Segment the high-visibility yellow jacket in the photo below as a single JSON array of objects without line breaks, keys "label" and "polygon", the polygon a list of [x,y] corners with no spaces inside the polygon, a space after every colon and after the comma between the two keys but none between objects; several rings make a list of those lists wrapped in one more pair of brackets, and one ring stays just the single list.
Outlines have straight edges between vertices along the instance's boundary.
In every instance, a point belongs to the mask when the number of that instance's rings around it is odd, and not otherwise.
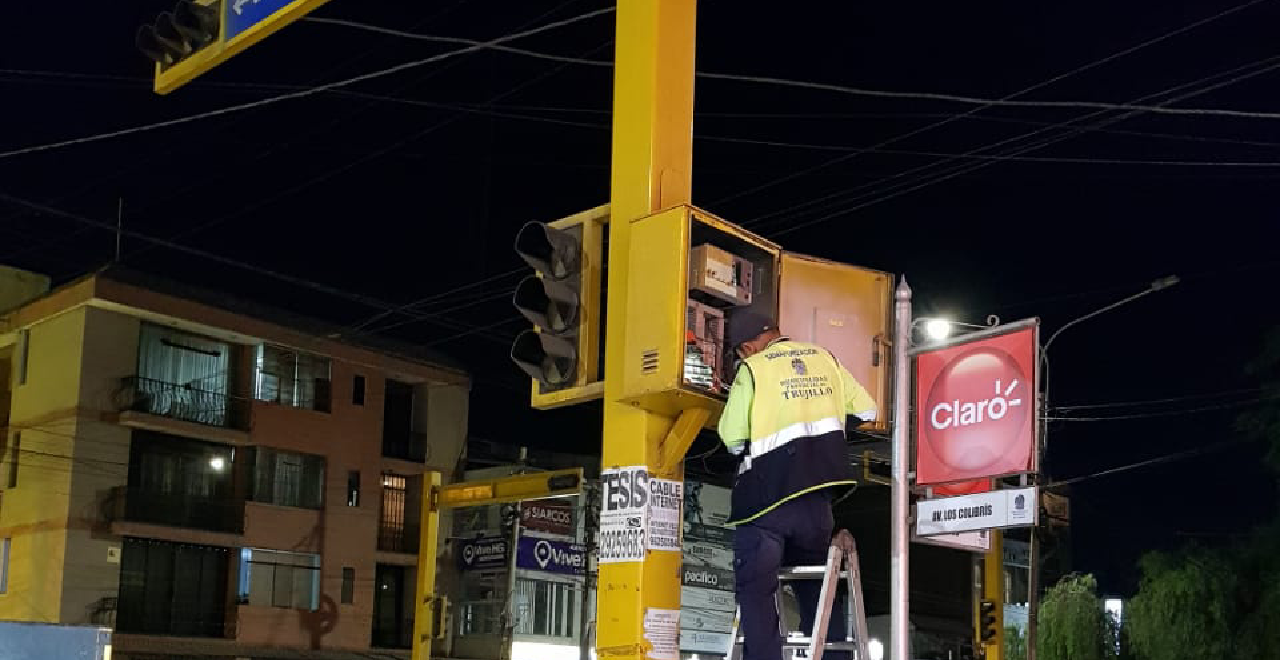
[{"label": "high-visibility yellow jacket", "polygon": [[846,417],[856,417],[866,422],[875,418],[875,401],[829,351],[817,345],[789,340],[784,336],[744,361],[736,376],[717,429],[729,452],[741,455],[742,461],[734,487],[730,524],[749,522],[788,500],[805,493],[834,486],[855,484],[845,441]]}]

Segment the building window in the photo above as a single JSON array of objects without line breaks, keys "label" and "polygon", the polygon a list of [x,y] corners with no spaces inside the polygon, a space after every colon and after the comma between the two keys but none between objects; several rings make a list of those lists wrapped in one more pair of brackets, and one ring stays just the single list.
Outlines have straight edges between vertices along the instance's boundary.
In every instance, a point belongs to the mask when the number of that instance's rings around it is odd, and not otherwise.
[{"label": "building window", "polygon": [[157,634],[206,637],[222,637],[226,635],[228,593],[230,584],[228,572],[230,562],[226,548],[126,537],[123,542],[115,630],[120,633]]},{"label": "building window", "polygon": [[0,539],[0,594],[7,593],[7,585],[9,564],[11,545],[11,538]]},{"label": "building window", "polygon": [[318,509],[323,506],[323,495],[325,462],[323,457],[284,451],[259,446],[253,452],[253,486],[250,500],[257,502],[287,506]]},{"label": "building window", "polygon": [[347,506],[352,507],[358,507],[360,504],[360,472],[357,470],[348,471],[347,490]]},{"label": "building window", "polygon": [[318,608],[320,583],[320,555],[245,548],[241,552],[241,566],[238,595],[240,602],[258,606],[268,606],[313,611]]},{"label": "building window", "polygon": [[365,404],[365,392],[366,380],[364,376],[360,375],[353,376],[352,397],[352,404],[362,406]]},{"label": "building window", "polygon": [[20,432],[14,432],[13,437],[8,448],[7,457],[7,468],[5,478],[5,487],[9,489],[16,488],[18,483],[18,474],[20,458],[20,452],[21,436]]},{"label": "building window", "polygon": [[342,572],[341,599],[341,603],[346,604],[350,604],[354,602],[354,590],[355,572],[353,567],[343,567]]},{"label": "building window", "polygon": [[513,607],[515,615],[515,634],[573,638],[578,620],[578,602],[581,590],[574,583],[518,578],[515,587]]},{"label": "building window", "polygon": [[256,398],[263,401],[326,412],[331,411],[331,364],[328,358],[270,345],[260,345],[257,350],[256,365]]},{"label": "building window", "polygon": [[408,383],[386,379],[383,400],[384,409],[383,432],[383,456],[421,462],[426,459],[425,435],[414,432],[415,428],[421,429],[426,427],[424,418],[418,418],[423,406],[415,404],[415,387]]},{"label": "building window", "polygon": [[378,549],[388,551],[402,551],[406,546],[406,511],[407,477],[388,473],[383,473],[382,478],[382,495],[378,543]]}]

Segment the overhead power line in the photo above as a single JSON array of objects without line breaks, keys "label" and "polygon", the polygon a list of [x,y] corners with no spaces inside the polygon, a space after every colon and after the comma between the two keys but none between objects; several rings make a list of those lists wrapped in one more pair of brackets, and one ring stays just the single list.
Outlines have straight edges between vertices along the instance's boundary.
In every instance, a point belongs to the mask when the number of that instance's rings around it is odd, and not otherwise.
[{"label": "overhead power line", "polygon": [[[1000,161],[984,161],[956,167],[936,173],[926,173],[904,181],[890,184],[891,191],[870,191],[853,197],[854,204],[801,223],[791,223],[773,235],[777,236],[827,221],[988,166]],[[1097,111],[1086,116],[1065,121],[1058,124],[983,146],[966,153],[973,154],[1014,142],[1057,128],[1069,129],[1066,133],[1042,139],[1029,145],[1011,147],[1006,156],[1028,153],[1081,134],[1085,130],[1073,124],[1107,113],[1105,111]],[[1152,98],[1254,67],[1259,67],[1208,87],[1200,88],[1165,101],[1167,103],[1202,94],[1280,68],[1280,56],[1237,67],[1231,70],[1143,97]],[[945,160],[918,167],[856,187],[851,191],[841,191],[803,203],[798,206],[816,206],[833,198],[843,196],[950,162]],[[1141,113],[1136,111],[1097,121],[1093,126],[1107,126]],[[795,209],[784,209],[764,217],[776,216]],[[833,201],[828,207],[845,203]]]},{"label": "overhead power line", "polygon": [[368,80],[386,76],[453,57],[478,51],[488,47],[523,38],[616,11],[612,6],[551,23],[535,28],[514,33],[488,41],[417,60],[403,63],[334,82],[276,96],[162,121],[87,136],[0,152],[0,158],[6,158],[81,144],[89,143],[173,126],[307,96]]},{"label": "overhead power line", "polygon": [[[60,209],[0,192],[0,200],[55,216],[112,231],[118,231],[125,236],[203,258],[297,286],[345,299],[381,310],[395,309],[399,306],[373,297],[346,291],[332,286],[258,266],[220,255],[200,248],[196,248],[128,229],[121,229],[115,224]],[[410,313],[425,319],[436,319],[435,315],[429,312],[415,310]],[[488,337],[505,344],[506,338]],[[458,322],[454,325],[470,329],[469,325]]]},{"label": "overhead power line", "polygon": [[[699,71],[696,76],[706,79],[746,82],[835,92],[857,96],[898,99],[939,101],[981,106],[985,108],[998,107],[1134,110],[1156,114],[1221,116],[1258,119],[1280,119],[1280,113],[1210,108],[1175,108],[1095,101],[1021,101],[1008,97],[996,99],[945,93],[883,90],[785,78]],[[326,18],[308,18],[309,22],[337,25],[418,40],[447,43],[468,44],[473,47],[512,53],[533,58],[605,68],[614,66],[611,61],[564,56],[469,39],[412,33],[354,21]],[[1196,26],[1268,0],[1253,0],[1217,15],[1091,64],[1090,68],[1143,47],[1166,39]]]},{"label": "overhead power line", "polygon": [[[331,95],[420,107],[426,107],[574,127],[595,128],[611,128],[606,124],[566,120],[526,113],[554,113],[608,116],[612,111],[605,109],[536,105],[451,102],[418,99],[339,88],[325,91]],[[695,112],[695,117],[725,119],[762,120],[795,119],[840,121],[857,120],[958,119],[982,122],[1043,127],[1058,127],[1062,122],[984,115],[969,111],[964,113],[921,112],[835,113],[801,112]],[[1280,147],[1280,142],[1241,139],[1179,133],[1083,127],[1085,131],[1103,134],[1193,142],[1271,148]],[[149,78],[61,71],[0,68],[0,75],[66,78],[72,81],[81,80],[112,82],[128,87],[149,87],[153,81]],[[186,86],[195,88],[281,92],[311,89],[310,85],[297,84],[196,80]],[[806,147],[810,145],[780,142],[778,146]],[[839,149],[828,145],[813,145],[820,148]]]},{"label": "overhead power line", "polygon": [[[701,78],[749,82],[830,91],[860,96],[955,102],[982,106],[975,111],[993,107],[1076,108],[1137,111],[1162,114],[1212,116],[1274,120],[1280,118],[1280,113],[1208,108],[1178,108],[1092,101],[1017,101],[1012,98],[1116,58],[1266,0],[1254,0],[1085,66],[1015,94],[998,99],[930,92],[908,92],[867,89],[834,84],[772,77],[708,72],[696,72]],[[503,46],[507,42],[612,12],[614,8],[606,8],[488,41],[414,34],[340,19],[316,19],[357,28],[415,38],[470,44],[464,47],[428,58],[409,62],[342,80],[278,96],[155,123],[53,143],[22,148],[0,153],[3,158],[117,137],[179,124],[313,94],[383,76],[455,56],[486,49],[505,51],[538,58],[597,67],[612,67],[611,61],[571,57]],[[932,125],[912,133],[928,130]]]},{"label": "overhead power line", "polygon": [[1053,406],[1055,410],[1065,411],[1120,407],[1131,407],[1180,402],[1185,401],[1228,397],[1243,394],[1255,394],[1264,388],[1252,387],[1208,393],[1195,394],[1164,398],[1130,401]]},{"label": "overhead power line", "polygon": [[1225,410],[1257,405],[1263,403],[1280,400],[1280,396],[1273,397],[1262,397],[1241,401],[1174,410],[1107,416],[1083,417],[1061,416],[1052,416],[1043,418],[1048,421],[1075,422],[1100,422],[1142,419],[1186,415]]},{"label": "overhead power line", "polygon": [[1233,447],[1250,441],[1246,439],[1239,439],[1204,446],[1180,452],[1155,457],[1150,459],[1055,482],[1043,486],[1044,490],[1059,487],[1152,465],[1171,462]]}]

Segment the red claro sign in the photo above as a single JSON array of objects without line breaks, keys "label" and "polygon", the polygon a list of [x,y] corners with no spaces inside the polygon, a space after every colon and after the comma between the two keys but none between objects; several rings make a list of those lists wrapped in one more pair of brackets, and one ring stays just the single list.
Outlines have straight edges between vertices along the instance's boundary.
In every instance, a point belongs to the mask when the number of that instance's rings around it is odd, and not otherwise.
[{"label": "red claro sign", "polygon": [[966,492],[986,491],[989,477],[1034,471],[1037,328],[1034,324],[1003,334],[918,354],[916,361],[916,483],[922,485],[947,484]]}]

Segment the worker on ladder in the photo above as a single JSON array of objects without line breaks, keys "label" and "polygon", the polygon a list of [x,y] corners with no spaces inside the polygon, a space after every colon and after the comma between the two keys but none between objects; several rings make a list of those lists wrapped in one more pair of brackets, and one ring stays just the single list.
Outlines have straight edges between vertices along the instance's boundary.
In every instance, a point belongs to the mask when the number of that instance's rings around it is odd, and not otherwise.
[{"label": "worker on ladder", "polygon": [[[824,563],[833,540],[832,487],[855,487],[844,430],[875,418],[875,403],[867,392],[828,350],[814,344],[793,341],[781,334],[774,321],[754,312],[744,309],[730,316],[725,343],[741,360],[717,428],[723,443],[742,460],[732,493],[730,524],[736,526],[734,545],[735,587],[744,639],[743,660],[782,660],[782,642],[776,597],[780,567]],[[804,629],[810,629],[817,606],[820,584],[794,583]],[[832,617],[827,639],[845,638],[843,617]],[[851,657],[848,652],[823,658]]]}]

